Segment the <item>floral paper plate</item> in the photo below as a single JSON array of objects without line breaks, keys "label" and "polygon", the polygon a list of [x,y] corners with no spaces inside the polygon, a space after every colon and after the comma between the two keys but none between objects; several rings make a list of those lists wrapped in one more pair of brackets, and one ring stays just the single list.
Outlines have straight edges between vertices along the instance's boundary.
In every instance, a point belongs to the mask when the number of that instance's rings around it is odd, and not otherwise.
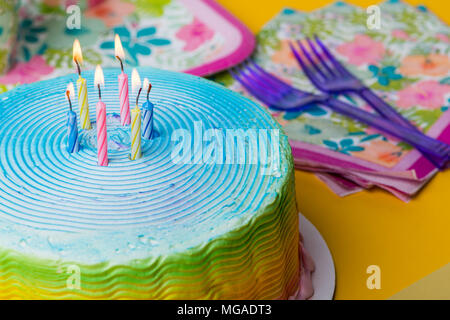
[{"label": "floral paper plate", "polygon": [[[246,58],[253,50],[255,41],[250,31],[235,18],[212,0],[44,0],[21,0],[18,42],[14,56],[16,64],[8,73],[0,77],[0,92],[5,91],[18,84],[28,83],[69,73],[74,71],[72,60],[72,45],[75,38],[79,38],[83,50],[84,60],[83,70],[93,68],[97,63],[105,67],[120,67],[114,56],[114,37],[115,33],[120,34],[126,56],[126,66],[150,66],[169,70],[182,71],[201,76],[212,74],[237,64]],[[81,10],[81,29],[71,29],[66,26],[71,14],[65,11],[72,4],[77,4]]]},{"label": "floral paper plate", "polygon": [[[366,25],[367,16],[366,9],[340,2],[307,14],[287,8],[267,24],[257,36],[258,44],[254,57],[256,61],[269,71],[295,86],[306,91],[315,91],[314,87],[303,74],[289,47],[289,41],[318,35],[346,66],[366,84],[429,135],[450,143],[450,114],[449,110],[450,86],[450,32],[447,26],[423,6],[416,8],[398,1],[392,0],[379,4],[382,14],[380,30],[369,30]],[[404,179],[425,180],[436,172],[435,167],[410,146],[351,119],[318,105],[304,112],[274,112],[273,116],[282,124],[290,139],[294,154],[299,158],[322,163],[331,168],[359,171],[374,172]],[[226,72],[213,78],[232,89],[247,94],[243,88]],[[369,106],[348,96],[345,100],[367,110],[372,110]]]}]

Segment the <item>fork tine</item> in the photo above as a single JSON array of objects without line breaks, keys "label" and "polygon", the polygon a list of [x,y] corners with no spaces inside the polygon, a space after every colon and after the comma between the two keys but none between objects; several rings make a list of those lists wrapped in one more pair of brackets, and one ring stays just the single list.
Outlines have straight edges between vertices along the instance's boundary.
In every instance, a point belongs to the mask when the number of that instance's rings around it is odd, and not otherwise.
[{"label": "fork tine", "polygon": [[259,99],[259,100],[263,101],[266,99],[260,93],[260,91],[255,88],[250,84],[252,83],[247,82],[247,80],[242,77],[241,71],[234,69],[230,69],[229,71],[233,78],[239,82],[247,91]]},{"label": "fork tine", "polygon": [[335,67],[335,68],[339,71],[344,75],[352,77],[350,76],[352,76],[348,70],[339,62],[322,42],[318,36],[314,34],[314,38],[316,42],[320,47],[330,61]]},{"label": "fork tine", "polygon": [[328,77],[318,65],[317,63],[312,57],[309,52],[299,39],[298,41],[297,39],[297,43],[301,50],[304,55],[311,65],[316,71],[316,72],[320,74],[320,75],[323,79],[327,79]]},{"label": "fork tine", "polygon": [[299,63],[304,73],[309,79],[316,87],[320,87],[320,83],[321,81],[316,77],[315,73],[310,70],[306,63],[292,43],[290,42],[289,44],[292,51],[296,59]]},{"label": "fork tine", "polygon": [[291,91],[292,89],[293,88],[286,83],[275,76],[271,74],[266,71],[255,62],[251,60],[252,65],[258,70],[262,77],[272,84],[276,87],[278,87],[284,91]]},{"label": "fork tine", "polygon": [[249,91],[249,92],[260,100],[265,103],[271,105],[275,103],[276,99],[265,91],[257,88],[252,83],[241,77],[243,71],[235,69],[230,69],[229,71],[233,78],[243,85],[245,89]]},{"label": "fork tine", "polygon": [[233,78],[237,81],[242,85],[249,91],[253,94],[253,93],[255,90],[251,84],[244,78],[242,76],[242,71],[237,68],[230,68],[229,71]]},{"label": "fork tine", "polygon": [[270,91],[275,95],[279,96],[285,93],[289,88],[286,87],[275,81],[273,76],[264,72],[264,73],[260,71],[260,69],[254,70],[249,64],[246,69],[249,72],[253,75],[253,80],[256,81],[262,85],[265,89]]},{"label": "fork tine", "polygon": [[266,85],[268,84],[264,82],[259,79],[260,78],[254,77],[250,74],[247,73],[250,72],[246,69],[244,68],[239,71],[241,71],[241,75],[246,81],[259,90],[268,91],[271,93],[276,93],[276,91],[271,91],[273,90]]},{"label": "fork tine", "polygon": [[319,53],[319,51],[316,45],[310,38],[306,38],[307,41],[310,48],[311,48],[312,52],[321,64],[331,75],[336,76],[336,73],[331,68],[328,64],[323,57],[323,54]]},{"label": "fork tine", "polygon": [[283,92],[287,90],[287,88],[283,85],[276,81],[274,77],[273,76],[261,71],[262,70],[255,67],[251,67],[249,66],[247,70],[259,80],[262,81],[268,85],[272,89],[277,91],[278,92],[283,91]]},{"label": "fork tine", "polygon": [[249,91],[253,94],[258,93],[257,95],[259,96],[259,92],[260,92],[256,86],[255,88],[255,85],[245,77],[243,72],[242,69],[234,68],[230,69],[230,71],[233,78],[239,82]]}]

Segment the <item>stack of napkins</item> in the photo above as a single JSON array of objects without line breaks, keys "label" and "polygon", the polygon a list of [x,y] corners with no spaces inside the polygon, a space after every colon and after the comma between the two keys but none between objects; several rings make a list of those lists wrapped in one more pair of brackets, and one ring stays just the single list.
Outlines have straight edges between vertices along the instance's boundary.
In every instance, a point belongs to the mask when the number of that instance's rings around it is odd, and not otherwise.
[{"label": "stack of napkins", "polygon": [[[449,103],[450,91],[449,28],[423,6],[415,7],[396,1],[389,1],[379,5],[381,23],[379,29],[369,29],[366,22],[372,16],[362,8],[340,2],[310,13],[304,13],[289,9],[284,10],[264,27],[258,36],[258,46],[254,58],[264,68],[294,86],[305,91],[317,91],[304,75],[290,50],[289,41],[318,35],[332,52],[347,66],[350,71],[428,135],[450,143],[450,120]],[[323,106],[316,105],[303,112],[273,112],[273,116],[280,122],[290,139],[297,168],[313,172],[334,191],[342,196],[375,186],[385,189],[405,201],[420,190],[437,171],[433,165],[411,146],[354,120],[333,112]],[[224,73],[213,78],[234,90],[250,96],[229,74]],[[353,96],[339,97],[357,107],[373,112],[371,107]]]}]

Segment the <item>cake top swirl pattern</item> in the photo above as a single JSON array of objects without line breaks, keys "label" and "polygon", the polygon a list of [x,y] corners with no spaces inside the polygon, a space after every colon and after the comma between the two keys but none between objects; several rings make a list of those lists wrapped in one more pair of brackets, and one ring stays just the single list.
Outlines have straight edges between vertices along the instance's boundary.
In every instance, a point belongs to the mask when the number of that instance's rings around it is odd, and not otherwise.
[{"label": "cake top swirl pattern", "polygon": [[[272,140],[256,139],[258,145],[245,144],[249,157],[255,156],[257,161],[252,163],[247,157],[242,163],[228,163],[198,161],[195,136],[201,130],[202,151],[208,150],[204,134],[213,129],[226,134],[228,129],[246,135],[252,129],[260,135],[261,131],[278,132],[280,127],[263,108],[243,97],[206,80],[189,75],[148,68],[139,68],[140,76],[149,78],[154,86],[150,97],[154,105],[154,138],[142,144],[143,157],[136,161],[129,161],[129,130],[120,126],[117,84],[118,69],[105,69],[105,87],[102,91],[102,99],[107,106],[109,167],[98,167],[96,159],[95,114],[91,115],[93,131],[80,131],[81,151],[75,154],[68,154],[65,147],[67,137],[65,125],[67,109],[63,94],[68,83],[76,80],[76,74],[20,87],[0,96],[0,246],[25,253],[38,253],[43,257],[64,259],[68,257],[89,263],[137,258],[153,253],[178,251],[197,246],[251,219],[262,205],[273,203],[289,169],[291,156],[287,138],[282,132]],[[174,161],[174,149],[179,142],[173,138],[180,132],[192,137],[192,162]],[[260,161],[261,148],[269,149],[276,143],[279,147],[276,174],[267,173],[268,162]],[[89,71],[82,74],[87,79],[89,100],[92,109],[98,98],[93,83],[93,72]],[[79,106],[74,102],[74,112]]]}]

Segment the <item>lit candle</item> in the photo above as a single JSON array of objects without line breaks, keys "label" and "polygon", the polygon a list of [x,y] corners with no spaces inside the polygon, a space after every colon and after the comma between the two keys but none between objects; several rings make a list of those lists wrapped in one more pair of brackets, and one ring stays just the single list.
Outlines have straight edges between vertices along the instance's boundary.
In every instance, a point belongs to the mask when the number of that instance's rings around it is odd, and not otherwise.
[{"label": "lit candle", "polygon": [[79,151],[78,129],[77,122],[77,118],[76,114],[72,109],[72,105],[71,100],[74,96],[74,87],[71,81],[67,87],[66,93],[66,97],[69,103],[69,110],[67,114],[67,130],[68,134],[67,147],[67,151],[70,153],[75,153]]},{"label": "lit candle", "polygon": [[77,81],[78,97],[78,102],[80,110],[80,124],[82,129],[92,129],[91,124],[89,112],[89,107],[87,94],[87,90],[86,79],[81,77],[81,72],[80,65],[83,61],[82,53],[79,41],[76,38],[73,45],[73,60],[77,66],[77,70],[79,77]]},{"label": "lit candle", "polygon": [[141,90],[142,90],[140,77],[136,69],[133,69],[132,74],[132,92],[138,91],[136,99],[136,104],[135,108],[131,112],[131,150],[130,159],[135,160],[141,158],[141,112],[138,106],[138,101]]},{"label": "lit candle", "polygon": [[118,77],[119,88],[120,108],[120,112],[121,122],[122,126],[130,124],[130,108],[129,103],[128,80],[128,76],[124,73],[123,66],[123,61],[125,57],[124,51],[122,45],[119,35],[115,34],[115,57],[119,60],[121,67],[121,73]]},{"label": "lit candle", "polygon": [[101,88],[104,84],[104,76],[101,67],[97,65],[95,73],[95,79],[94,83],[98,88],[99,100],[96,106],[97,115],[97,141],[98,163],[99,166],[108,166],[107,140],[106,114],[106,105],[102,102],[101,97]]},{"label": "lit candle", "polygon": [[153,111],[154,105],[149,100],[149,94],[152,88],[152,86],[147,78],[145,78],[143,84],[143,89],[148,91],[147,92],[147,99],[142,108],[143,109],[143,113],[142,117],[143,119],[142,124],[143,126],[142,131],[142,135],[144,139],[151,139],[153,131]]}]

